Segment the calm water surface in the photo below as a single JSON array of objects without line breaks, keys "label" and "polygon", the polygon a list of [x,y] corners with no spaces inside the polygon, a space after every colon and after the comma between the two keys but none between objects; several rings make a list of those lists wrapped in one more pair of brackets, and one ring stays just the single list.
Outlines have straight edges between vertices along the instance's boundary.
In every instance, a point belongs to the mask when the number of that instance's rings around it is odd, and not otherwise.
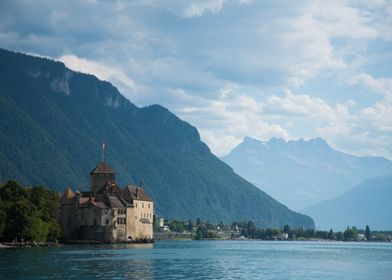
[{"label": "calm water surface", "polygon": [[0,249],[0,279],[185,279],[303,279],[363,279],[392,280],[392,244],[380,243],[297,242],[232,241],[159,241],[152,245],[112,245],[66,246],[59,248]]}]

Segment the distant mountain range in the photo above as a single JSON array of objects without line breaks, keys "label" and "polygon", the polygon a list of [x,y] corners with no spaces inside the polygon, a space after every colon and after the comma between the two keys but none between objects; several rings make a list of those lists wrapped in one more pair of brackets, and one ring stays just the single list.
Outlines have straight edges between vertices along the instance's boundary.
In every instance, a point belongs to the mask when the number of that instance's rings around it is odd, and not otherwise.
[{"label": "distant mountain range", "polygon": [[[382,157],[359,157],[346,154],[335,150],[329,146],[325,140],[317,138],[306,141],[302,139],[295,141],[285,141],[281,139],[273,138],[267,142],[263,142],[247,137],[243,142],[233,149],[230,154],[221,159],[233,168],[235,172],[283,203],[296,210],[301,210],[324,200],[336,197],[352,188],[367,179],[392,173],[392,162]],[[315,211],[311,211],[312,215],[315,215]]]},{"label": "distant mountain range", "polygon": [[313,217],[318,227],[322,229],[327,229],[331,228],[342,230],[348,226],[356,226],[364,229],[367,224],[371,229],[384,230],[392,230],[392,205],[391,201],[392,195],[392,175],[369,179],[338,197],[321,203],[308,208],[303,211]]},{"label": "distant mountain range", "polygon": [[314,227],[313,220],[309,217],[292,211],[234,173],[232,169],[212,154],[207,146],[201,141],[197,130],[159,105],[138,108],[121,95],[110,83],[98,80],[96,77],[71,71],[59,62],[12,52],[0,49],[0,182],[13,179],[29,185],[43,184],[57,190],[63,190],[67,186],[80,189],[87,189],[89,172],[100,160],[101,146],[104,141],[107,145],[106,160],[117,173],[117,182],[123,186],[127,183],[137,184],[141,179],[146,190],[155,202],[157,214],[170,219],[194,219],[199,218],[213,222],[249,219],[263,227],[280,227],[287,223],[293,227]]}]

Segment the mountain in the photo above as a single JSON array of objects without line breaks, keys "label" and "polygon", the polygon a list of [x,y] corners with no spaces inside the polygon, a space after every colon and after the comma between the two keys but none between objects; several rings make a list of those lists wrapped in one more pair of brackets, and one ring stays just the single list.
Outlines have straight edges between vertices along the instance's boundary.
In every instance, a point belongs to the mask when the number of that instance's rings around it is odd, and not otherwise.
[{"label": "mountain", "polygon": [[42,184],[58,190],[63,190],[67,186],[79,189],[86,189],[88,185],[88,173],[100,160],[102,142],[107,144],[106,160],[117,173],[117,182],[123,186],[128,183],[138,184],[141,179],[145,189],[154,200],[157,214],[170,219],[194,219],[199,218],[213,222],[230,222],[234,220],[250,219],[259,225],[279,227],[283,225],[314,227],[313,220],[309,217],[292,211],[234,173],[232,169],[212,154],[207,146],[201,141],[197,130],[159,105],[138,108],[119,93],[117,89],[107,82],[98,80],[96,77],[71,71],[61,63],[46,59],[0,50],[0,181],[15,179],[22,183],[31,185]]},{"label": "mountain", "polygon": [[357,157],[337,151],[330,147],[324,139],[317,138],[306,141],[302,139],[295,141],[285,141],[281,139],[273,138],[267,142],[263,142],[247,137],[243,142],[233,149],[229,154],[221,159],[228,164],[241,176],[264,190],[276,199],[296,210],[300,210],[312,205],[339,195],[367,179],[385,175],[392,172],[392,162],[384,158],[378,157]]},{"label": "mountain", "polygon": [[349,226],[356,226],[363,229],[368,224],[371,229],[380,230],[392,230],[392,206],[391,202],[392,194],[392,175],[380,177],[367,180],[350,190],[336,198],[326,201],[308,208],[304,211],[315,219],[316,225],[322,229],[326,229],[332,228],[342,230]]}]

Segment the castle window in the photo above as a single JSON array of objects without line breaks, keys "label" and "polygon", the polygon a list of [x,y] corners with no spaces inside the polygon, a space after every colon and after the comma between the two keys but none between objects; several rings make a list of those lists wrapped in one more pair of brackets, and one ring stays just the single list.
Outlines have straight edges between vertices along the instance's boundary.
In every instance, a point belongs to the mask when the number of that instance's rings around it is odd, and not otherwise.
[{"label": "castle window", "polygon": [[109,219],[106,219],[106,225],[109,225]]},{"label": "castle window", "polygon": [[126,218],[119,218],[121,217],[117,218],[117,224],[126,224]]},{"label": "castle window", "polygon": [[118,214],[126,214],[126,208],[122,209],[118,209]]}]

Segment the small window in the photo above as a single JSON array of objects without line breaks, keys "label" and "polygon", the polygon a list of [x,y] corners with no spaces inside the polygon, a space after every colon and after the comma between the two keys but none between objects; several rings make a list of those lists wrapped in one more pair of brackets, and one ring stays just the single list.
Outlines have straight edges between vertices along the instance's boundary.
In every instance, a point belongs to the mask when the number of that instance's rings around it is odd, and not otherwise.
[{"label": "small window", "polygon": [[142,203],[142,208],[144,208],[144,203]]},{"label": "small window", "polygon": [[135,203],[135,208],[137,208],[137,203]]},{"label": "small window", "polygon": [[148,207],[150,210],[150,203],[148,203]]},{"label": "small window", "polygon": [[109,225],[109,219],[106,219],[106,225]]},{"label": "small window", "polygon": [[126,214],[126,208],[122,209],[118,209],[118,212],[119,216],[121,214]]}]

